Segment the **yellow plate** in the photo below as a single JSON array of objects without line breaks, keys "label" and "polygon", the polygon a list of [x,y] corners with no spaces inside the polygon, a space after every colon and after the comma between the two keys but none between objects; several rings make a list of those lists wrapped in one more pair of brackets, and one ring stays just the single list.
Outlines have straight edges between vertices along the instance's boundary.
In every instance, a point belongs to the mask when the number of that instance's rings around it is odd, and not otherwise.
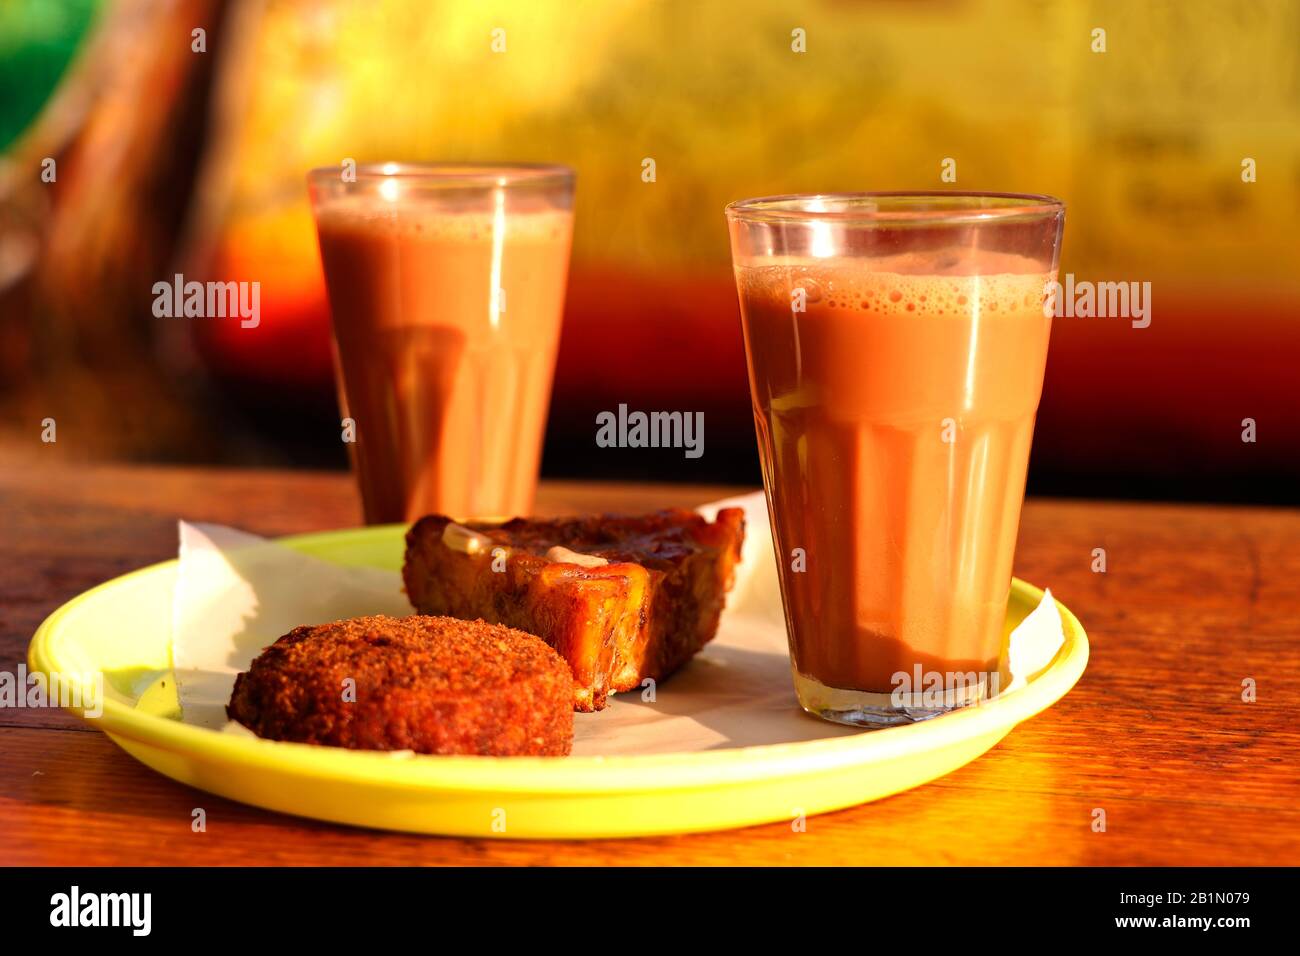
[{"label": "yellow plate", "polygon": [[[291,814],[377,828],[478,837],[553,838],[621,837],[711,830],[793,819],[875,800],[935,780],[987,752],[1018,724],[1059,700],[1083,674],[1089,650],[1084,628],[1059,601],[1066,641],[1050,666],[1023,688],[1006,697],[913,725],[801,742],[676,754],[555,758],[400,756],[261,740],[182,724],[178,719],[170,645],[171,600],[177,562],[171,560],[114,579],[71,600],[42,623],[28,650],[31,669],[75,681],[80,674],[104,673],[103,715],[88,719],[139,761],[174,779],[221,796]],[[342,564],[397,568],[401,562],[403,528],[391,526],[300,536],[281,540],[299,551]],[[1008,628],[1015,626],[1041,601],[1042,591],[1015,579],[1008,608]]]}]

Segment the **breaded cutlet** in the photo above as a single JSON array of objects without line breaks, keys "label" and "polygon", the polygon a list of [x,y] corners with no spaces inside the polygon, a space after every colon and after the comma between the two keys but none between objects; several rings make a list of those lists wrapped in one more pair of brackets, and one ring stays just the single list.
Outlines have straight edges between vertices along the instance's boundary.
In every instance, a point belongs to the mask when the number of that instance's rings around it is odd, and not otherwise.
[{"label": "breaded cutlet", "polygon": [[409,750],[427,754],[564,755],[571,751],[573,730],[572,679],[566,663],[537,637],[501,625],[443,617],[413,616],[402,618],[372,616],[296,628],[264,650],[236,680],[227,715],[263,738],[358,749]]}]

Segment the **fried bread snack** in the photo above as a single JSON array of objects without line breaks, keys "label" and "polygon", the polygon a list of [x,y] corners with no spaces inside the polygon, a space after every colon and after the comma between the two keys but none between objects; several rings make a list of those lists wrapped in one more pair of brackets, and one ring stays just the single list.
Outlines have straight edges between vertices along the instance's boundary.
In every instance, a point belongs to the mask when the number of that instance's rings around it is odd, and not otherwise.
[{"label": "fried bread snack", "polygon": [[714,637],[745,533],[742,509],[722,509],[713,523],[691,510],[672,509],[641,516],[606,515],[547,520],[516,518],[502,524],[471,522],[459,524],[443,514],[423,517],[408,531],[403,574],[407,595],[420,613],[497,622],[541,637],[567,661],[574,675],[574,709],[590,712],[604,708],[608,693],[638,688],[647,677],[659,681],[680,667]]}]

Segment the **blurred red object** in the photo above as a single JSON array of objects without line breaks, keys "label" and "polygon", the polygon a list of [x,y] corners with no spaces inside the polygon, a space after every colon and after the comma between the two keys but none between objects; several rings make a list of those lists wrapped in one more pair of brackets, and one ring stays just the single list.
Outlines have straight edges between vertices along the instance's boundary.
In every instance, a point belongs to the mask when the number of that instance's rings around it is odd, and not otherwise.
[{"label": "blurred red object", "polygon": [[332,389],[332,357],[328,308],[311,216],[301,205],[295,204],[281,212],[234,218],[216,246],[210,263],[203,266],[205,280],[232,281],[256,281],[260,283],[260,321],[256,327],[245,328],[237,321],[208,320],[195,326],[195,341],[208,369],[218,377],[267,386],[272,391],[285,387],[323,391]]}]

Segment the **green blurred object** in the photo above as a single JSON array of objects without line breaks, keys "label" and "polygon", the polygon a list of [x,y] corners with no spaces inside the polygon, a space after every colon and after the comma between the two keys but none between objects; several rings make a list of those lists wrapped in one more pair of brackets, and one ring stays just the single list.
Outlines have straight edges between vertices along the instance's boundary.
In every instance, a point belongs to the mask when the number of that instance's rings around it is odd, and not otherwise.
[{"label": "green blurred object", "polygon": [[56,87],[103,5],[103,0],[0,0],[0,151],[7,150],[39,114]]}]

